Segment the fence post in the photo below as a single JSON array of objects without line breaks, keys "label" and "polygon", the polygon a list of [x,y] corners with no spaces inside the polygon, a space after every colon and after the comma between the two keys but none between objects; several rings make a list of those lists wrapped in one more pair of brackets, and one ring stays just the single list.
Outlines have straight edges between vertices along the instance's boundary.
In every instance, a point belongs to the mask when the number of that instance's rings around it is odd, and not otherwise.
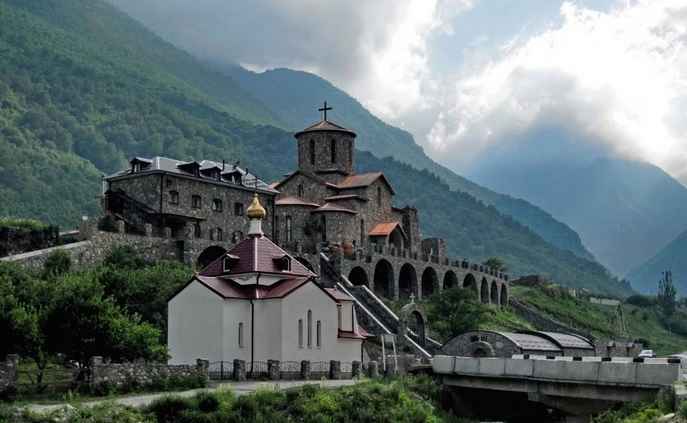
[{"label": "fence post", "polygon": [[378,365],[377,361],[370,361],[368,364],[368,376],[371,378],[375,378],[379,377],[379,372]]},{"label": "fence post", "polygon": [[360,361],[353,361],[352,364],[352,370],[351,377],[354,379],[359,378],[361,375],[362,366]]},{"label": "fence post", "polygon": [[330,379],[335,380],[340,379],[341,375],[341,361],[331,360],[330,362],[329,377]]},{"label": "fence post", "polygon": [[279,380],[280,378],[280,361],[278,360],[268,360],[268,371],[269,379],[272,380]]},{"label": "fence post", "polygon": [[206,382],[209,381],[209,360],[203,359],[197,359],[196,362],[196,369],[198,373],[201,377],[203,377]]},{"label": "fence post", "polygon": [[310,379],[311,375],[311,370],[310,361],[304,360],[302,361],[301,362],[301,369],[300,373],[301,379],[306,380]]},{"label": "fence post", "polygon": [[236,381],[245,381],[246,379],[246,364],[244,360],[235,359],[233,362],[234,366],[233,371],[233,379]]}]

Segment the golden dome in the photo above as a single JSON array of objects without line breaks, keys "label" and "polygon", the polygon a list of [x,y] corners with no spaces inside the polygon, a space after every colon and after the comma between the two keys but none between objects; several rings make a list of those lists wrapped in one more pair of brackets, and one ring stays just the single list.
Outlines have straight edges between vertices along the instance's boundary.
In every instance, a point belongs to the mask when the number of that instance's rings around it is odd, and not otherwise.
[{"label": "golden dome", "polygon": [[250,205],[246,211],[246,216],[250,219],[264,219],[266,215],[266,210],[262,206],[259,201],[258,195],[256,192]]}]

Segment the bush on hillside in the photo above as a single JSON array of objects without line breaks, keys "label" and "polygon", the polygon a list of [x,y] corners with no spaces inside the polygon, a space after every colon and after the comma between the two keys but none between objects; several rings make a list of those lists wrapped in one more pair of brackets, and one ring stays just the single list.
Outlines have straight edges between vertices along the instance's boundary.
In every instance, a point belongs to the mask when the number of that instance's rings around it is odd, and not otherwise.
[{"label": "bush on hillside", "polygon": [[72,262],[71,257],[68,252],[58,249],[49,254],[43,266],[43,272],[45,277],[53,277],[62,275],[68,272],[71,268]]},{"label": "bush on hillside", "polygon": [[633,295],[629,297],[625,300],[625,303],[639,307],[645,308],[652,307],[656,304],[656,298],[654,297],[637,294],[638,295]]}]

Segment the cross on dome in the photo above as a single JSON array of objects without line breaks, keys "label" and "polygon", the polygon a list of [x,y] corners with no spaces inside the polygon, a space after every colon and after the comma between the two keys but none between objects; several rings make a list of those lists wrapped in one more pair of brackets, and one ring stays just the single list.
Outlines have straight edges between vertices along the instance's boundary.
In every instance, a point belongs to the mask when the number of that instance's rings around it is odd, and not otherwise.
[{"label": "cross on dome", "polygon": [[327,111],[329,110],[333,110],[333,108],[328,106],[326,101],[324,101],[324,105],[323,107],[318,109],[318,111],[323,112],[323,120],[326,121],[327,121]]}]

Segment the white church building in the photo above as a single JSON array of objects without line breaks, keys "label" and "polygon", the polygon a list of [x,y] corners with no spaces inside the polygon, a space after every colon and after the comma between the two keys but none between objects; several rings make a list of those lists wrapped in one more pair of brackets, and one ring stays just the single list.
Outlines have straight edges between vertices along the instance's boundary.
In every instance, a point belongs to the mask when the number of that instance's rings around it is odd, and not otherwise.
[{"label": "white church building", "polygon": [[250,224],[248,236],[229,251],[194,275],[188,283],[168,301],[168,346],[171,364],[189,364],[200,358],[216,361],[244,360],[248,362],[273,360],[288,361],[321,361],[338,360],[343,362],[362,361],[362,343],[365,337],[365,331],[358,326],[352,298],[337,289],[321,287],[316,280],[316,275],[262,234],[261,223],[266,214],[256,193],[252,203],[246,211]]}]

